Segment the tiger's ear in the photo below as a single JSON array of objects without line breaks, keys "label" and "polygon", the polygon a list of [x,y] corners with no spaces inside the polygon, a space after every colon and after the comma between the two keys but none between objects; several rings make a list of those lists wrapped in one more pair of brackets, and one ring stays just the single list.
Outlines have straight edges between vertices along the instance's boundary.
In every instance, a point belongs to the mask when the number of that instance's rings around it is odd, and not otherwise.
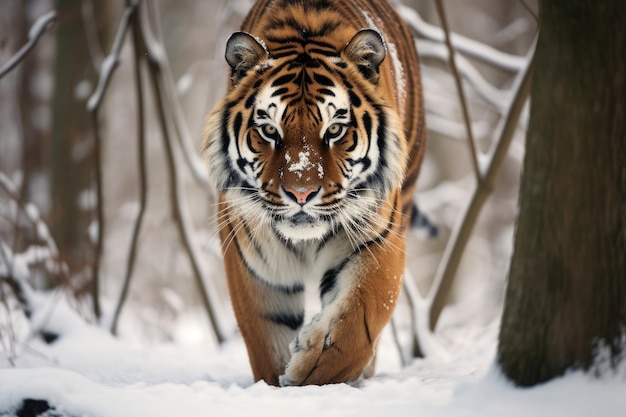
[{"label": "tiger's ear", "polygon": [[232,81],[234,86],[244,77],[247,72],[258,64],[264,59],[269,57],[269,52],[264,44],[258,39],[248,33],[242,32],[234,32],[227,41],[225,57],[232,70]]},{"label": "tiger's ear", "polygon": [[365,78],[376,84],[379,77],[379,67],[386,55],[386,49],[384,41],[381,35],[378,31],[370,29],[362,29],[351,39],[342,51],[342,55],[347,59],[355,63]]}]

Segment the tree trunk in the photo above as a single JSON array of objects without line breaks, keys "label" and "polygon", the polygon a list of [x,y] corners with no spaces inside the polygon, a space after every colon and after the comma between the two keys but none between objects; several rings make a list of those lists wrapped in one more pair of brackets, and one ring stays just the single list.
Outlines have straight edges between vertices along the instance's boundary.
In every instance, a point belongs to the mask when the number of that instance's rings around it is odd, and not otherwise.
[{"label": "tree trunk", "polygon": [[83,88],[89,92],[94,86],[94,72],[90,67],[81,13],[81,3],[73,0],[57,0],[56,7],[59,16],[56,46],[56,61],[54,67],[55,87],[53,101],[52,144],[51,174],[52,180],[52,217],[50,223],[62,257],[67,263],[72,273],[82,270],[91,263],[93,250],[88,238],[87,228],[91,217],[90,207],[80,203],[81,196],[84,203],[93,182],[93,141],[88,117],[85,105],[86,94],[81,93],[79,83],[86,80],[91,84],[83,84]]},{"label": "tree trunk", "polygon": [[536,52],[536,63],[532,89],[529,127],[520,193],[520,209],[498,347],[498,362],[503,372],[517,385],[528,386],[559,376],[569,369],[588,369],[593,366],[599,349],[604,349],[614,367],[623,353],[626,324],[626,33],[626,9],[622,0],[605,0],[598,2],[583,0],[550,0],[541,2],[541,31]]}]

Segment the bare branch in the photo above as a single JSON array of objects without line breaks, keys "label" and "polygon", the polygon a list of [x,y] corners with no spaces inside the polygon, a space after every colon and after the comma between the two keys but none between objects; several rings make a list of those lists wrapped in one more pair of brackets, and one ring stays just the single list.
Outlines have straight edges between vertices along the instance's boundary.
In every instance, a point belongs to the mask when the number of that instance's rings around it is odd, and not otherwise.
[{"label": "bare branch", "polygon": [[444,307],[463,253],[481,209],[492,190],[501,167],[505,158],[521,113],[529,94],[531,76],[533,65],[534,43],[529,54],[526,68],[519,73],[514,83],[516,93],[511,103],[509,112],[497,130],[498,139],[495,144],[485,174],[484,181],[477,183],[471,199],[463,214],[459,216],[459,222],[455,226],[447,243],[430,291],[429,326],[432,332],[435,328],[439,317]]},{"label": "bare branch", "polygon": [[408,366],[410,363],[409,358],[405,355],[401,344],[397,327],[395,320],[395,315],[393,315],[390,321],[390,328],[392,333],[392,337],[400,358],[401,366],[404,367]]},{"label": "bare branch", "polygon": [[[505,113],[510,102],[512,94],[509,88],[498,89],[486,80],[471,62],[461,54],[455,57],[458,71],[461,76],[470,86],[474,88],[475,92],[486,101],[496,107],[501,114]],[[449,51],[445,44],[441,44],[428,40],[417,40],[416,42],[420,57],[431,57],[447,63],[449,62]]]},{"label": "bare branch", "polygon": [[121,18],[115,37],[112,48],[111,53],[104,58],[100,67],[99,76],[99,81],[97,87],[88,100],[87,105],[88,112],[96,112],[101,103],[104,94],[107,88],[114,71],[119,64],[124,40],[128,31],[130,17],[136,9],[137,5],[131,2],[125,9]]},{"label": "bare branch", "polygon": [[125,9],[118,27],[110,54],[105,57],[100,68],[99,83],[87,102],[87,108],[91,115],[94,128],[94,167],[96,182],[96,192],[97,198],[96,207],[98,226],[96,248],[93,265],[93,274],[91,288],[94,314],[97,321],[101,315],[101,309],[99,299],[99,268],[104,245],[104,235],[105,229],[102,175],[102,141],[100,137],[98,118],[98,112],[103,98],[115,69],[119,65],[122,48],[129,26],[130,18],[137,8],[136,3],[130,3]]},{"label": "bare branch", "polygon": [[200,294],[204,306],[218,342],[223,343],[226,339],[215,308],[217,301],[211,299],[211,294],[207,288],[208,283],[201,269],[195,247],[191,241],[189,220],[186,211],[183,210],[178,179],[178,170],[175,160],[173,144],[168,125],[168,113],[167,102],[168,98],[163,73],[164,53],[161,45],[156,42],[149,32],[149,24],[145,13],[141,13],[141,32],[143,45],[147,53],[151,79],[157,102],[157,111],[166,153],[166,160],[168,167],[170,191],[170,201],[172,206],[174,217],[184,248],[187,253]]},{"label": "bare branch", "polygon": [[418,319],[419,307],[421,298],[418,290],[415,285],[413,278],[407,269],[403,281],[403,289],[408,301],[409,308],[411,312],[411,333],[412,337],[411,356],[415,358],[419,358],[424,357],[424,352],[422,346],[424,338],[425,338],[418,324]]},{"label": "bare branch", "polygon": [[57,19],[56,11],[52,11],[40,17],[39,17],[31,27],[29,31],[27,43],[0,68],[0,80],[17,65],[21,62],[31,49],[33,49],[36,44],[45,31],[49,29]]},{"label": "bare branch", "polygon": [[93,0],[81,0],[81,12],[84,23],[83,25],[85,33],[87,47],[91,60],[93,68],[97,71],[101,67],[104,57],[101,51],[103,49],[98,35],[95,22]]},{"label": "bare branch", "polygon": [[147,204],[147,174],[145,122],[145,108],[143,94],[143,81],[141,64],[143,59],[140,39],[141,35],[139,27],[139,21],[138,14],[134,13],[132,17],[133,40],[134,54],[134,71],[138,111],[138,129],[137,133],[138,139],[139,188],[139,212],[134,224],[124,280],[122,289],[118,298],[110,328],[113,335],[117,334],[117,327],[122,308],[127,296],[134,268],[137,250],[138,240]]},{"label": "bare branch", "polygon": [[[41,219],[38,211],[34,205],[26,203],[22,200],[16,188],[11,181],[0,171],[0,189],[12,200],[16,203],[20,211],[24,214],[24,218],[30,223],[38,239],[46,245],[52,257],[58,257],[59,255],[58,249],[56,243],[53,239],[46,224]],[[60,270],[64,275],[66,271],[65,267],[60,267]]]},{"label": "bare branch", "polygon": [[162,43],[159,39],[161,30],[159,26],[158,12],[155,2],[147,2],[150,11],[151,21],[155,22],[155,36],[151,32],[143,33],[146,38],[146,43],[150,59],[159,61],[160,70],[158,74],[166,97],[167,113],[171,115],[174,128],[186,162],[196,183],[208,191],[212,191],[204,165],[198,154],[197,147],[193,145],[193,141],[176,91],[175,83],[169,63],[167,59],[163,59],[165,52],[162,47]]},{"label": "bare branch", "polygon": [[[452,42],[459,52],[466,54],[496,67],[516,73],[525,65],[524,57],[505,53],[491,47],[475,40],[453,33],[451,35]],[[416,34],[425,38],[442,43],[445,41],[445,35],[441,28],[425,22],[417,12],[412,8],[408,6],[400,4],[395,4],[396,9],[399,11],[403,19]]]},{"label": "bare branch", "polygon": [[470,153],[472,165],[477,182],[481,182],[482,180],[476,147],[471,127],[471,121],[461,79],[457,67],[455,59],[455,52],[451,42],[449,28],[443,4],[443,0],[435,0],[436,7],[441,21],[445,36],[445,42],[449,51],[449,66],[454,78],[461,106]]},{"label": "bare branch", "polygon": [[[67,279],[67,267],[59,261],[57,246],[49,232],[48,226],[42,220],[35,206],[22,200],[17,189],[8,177],[0,171],[0,189],[9,199],[15,203],[18,211],[28,223],[32,230],[36,240],[35,250],[37,250],[35,256],[29,255],[27,259],[37,262],[48,261],[48,269],[53,273],[58,274]],[[5,265],[7,269],[5,274],[0,273],[0,281],[4,281],[12,290],[26,317],[30,317],[33,311],[31,291],[32,287],[23,275],[15,272],[14,265],[14,254],[4,242],[0,241],[0,266]]]}]

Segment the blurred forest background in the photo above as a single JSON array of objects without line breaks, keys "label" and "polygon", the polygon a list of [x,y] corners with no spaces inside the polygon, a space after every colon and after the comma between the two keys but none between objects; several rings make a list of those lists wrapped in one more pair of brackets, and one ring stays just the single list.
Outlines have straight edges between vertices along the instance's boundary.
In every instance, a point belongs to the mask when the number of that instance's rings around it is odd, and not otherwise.
[{"label": "blurred forest background", "polygon": [[[159,341],[195,342],[213,338],[194,267],[177,225],[173,198],[189,223],[185,229],[196,256],[201,276],[227,335],[234,333],[235,323],[229,305],[215,223],[215,193],[206,186],[192,156],[190,164],[176,138],[171,140],[180,195],[172,197],[172,177],[156,99],[158,93],[143,67],[143,103],[145,115],[146,207],[138,237],[135,262],[129,262],[137,216],[142,212],[139,141],[140,115],[131,32],[120,45],[119,64],[107,85],[99,108],[87,108],[101,79],[113,65],[108,57],[127,3],[120,1],[72,0],[0,0],[0,67],[28,41],[30,29],[37,19],[55,9],[58,17],[26,57],[0,80],[0,264],[2,311],[0,325],[4,349],[30,334],[27,314],[9,279],[18,275],[17,267],[27,268],[28,284],[39,291],[52,290],[68,295],[86,318],[110,328],[126,277],[131,276],[127,300],[119,322],[119,333],[142,342]],[[428,132],[427,150],[416,197],[421,211],[437,226],[437,234],[417,230],[410,236],[407,278],[426,298],[450,234],[466,205],[476,181],[470,156],[459,98],[449,66],[434,0],[407,0],[393,2],[412,22],[421,63]],[[537,0],[449,0],[445,2],[450,30],[466,38],[452,38],[460,52],[457,56],[477,148],[486,154],[512,99],[512,82],[525,64],[537,32]],[[189,141],[180,142],[196,151],[201,141],[204,117],[225,92],[228,76],[224,53],[227,37],[238,28],[253,1],[249,0],[161,0],[152,4],[149,19],[166,63],[165,79],[172,81],[169,102],[178,102]],[[511,248],[528,111],[526,105],[493,190],[478,219],[447,300],[448,308],[463,308],[465,321],[486,325],[499,317]],[[172,137],[178,136],[174,106],[167,109],[166,122]],[[100,159],[102,192],[98,195],[96,161]],[[94,306],[94,273],[101,307]],[[444,310],[439,327],[454,326],[447,318]],[[409,314],[402,304],[397,315]]]}]

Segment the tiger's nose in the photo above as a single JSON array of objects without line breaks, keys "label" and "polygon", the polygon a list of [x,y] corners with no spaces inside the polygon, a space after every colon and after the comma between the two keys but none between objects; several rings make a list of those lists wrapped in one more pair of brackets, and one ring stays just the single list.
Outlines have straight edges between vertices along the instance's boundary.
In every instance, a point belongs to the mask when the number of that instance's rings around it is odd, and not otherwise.
[{"label": "tiger's nose", "polygon": [[317,195],[320,189],[320,187],[311,186],[307,187],[292,187],[288,186],[286,187],[282,186],[283,190],[288,197],[300,205],[304,205]]}]

